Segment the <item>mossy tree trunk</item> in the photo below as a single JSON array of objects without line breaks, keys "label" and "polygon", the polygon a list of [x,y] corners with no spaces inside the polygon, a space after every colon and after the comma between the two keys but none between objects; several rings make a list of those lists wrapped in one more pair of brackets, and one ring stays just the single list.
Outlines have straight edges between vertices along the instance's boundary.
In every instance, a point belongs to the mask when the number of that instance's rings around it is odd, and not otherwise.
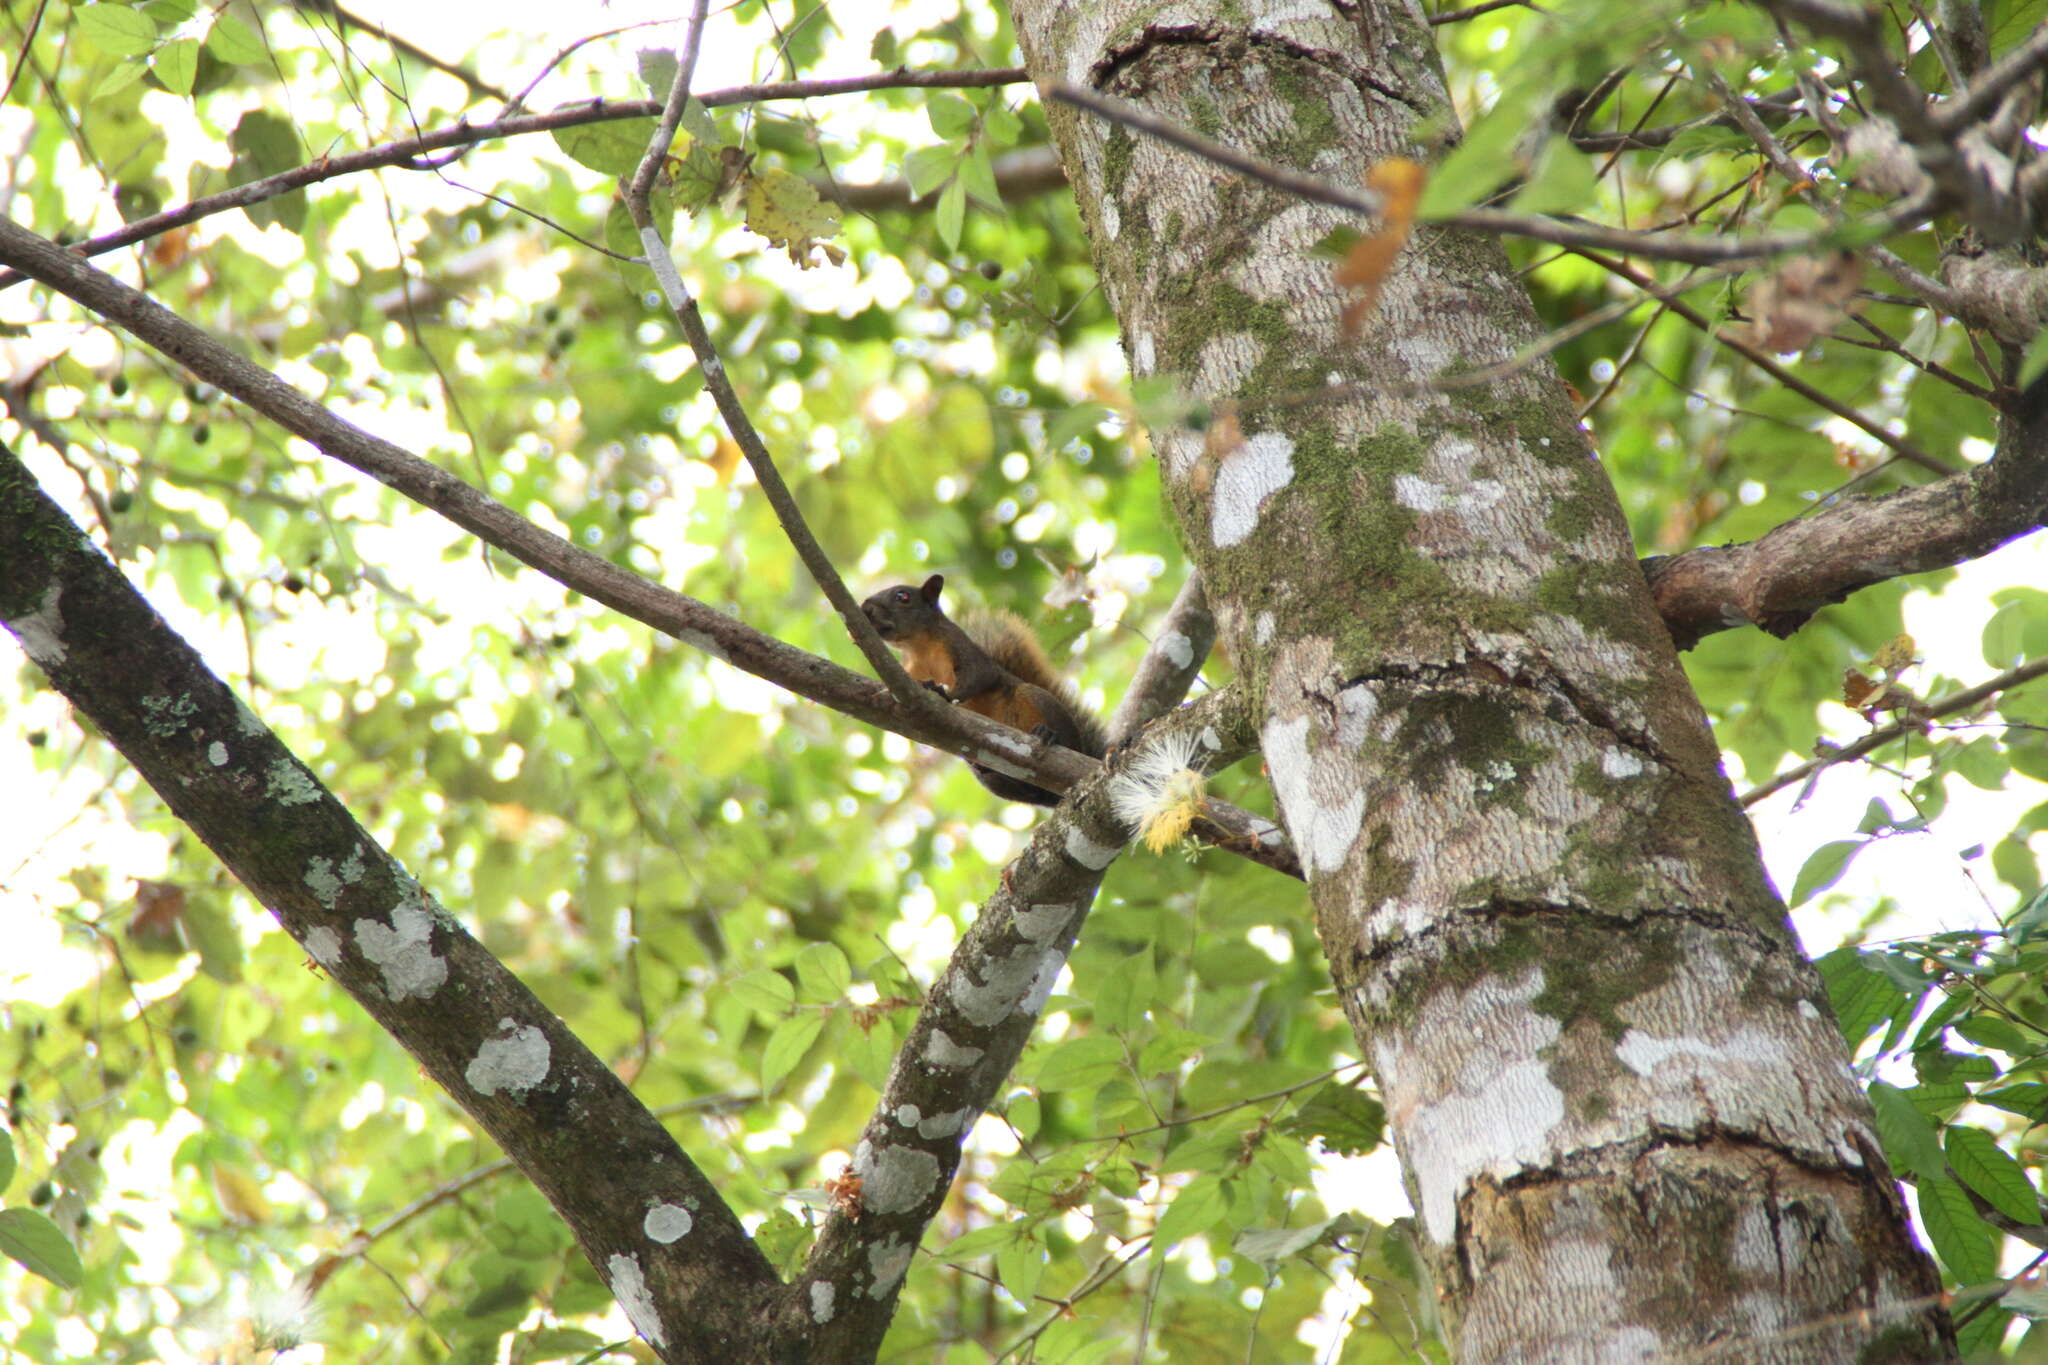
[{"label": "mossy tree trunk", "polygon": [[[1416,381],[1505,360],[1540,333],[1527,295],[1495,242],[1423,228],[1396,264],[1360,337],[1343,337],[1330,263],[1312,249],[1343,217],[1068,106],[1051,104],[1053,126],[1136,377],[1163,376],[1237,420],[1153,431],[1164,482],[1230,651],[1257,706],[1273,788],[1305,868],[1334,980],[1381,1090],[1460,1360],[1679,1358],[1714,1345],[1748,1360],[1940,1359],[1954,1351],[1933,1268],[1914,1244],[1816,975],[1801,955],[1666,630],[1653,609],[1615,495],[1552,368],[1535,363],[1496,383],[1427,392]],[[1034,77],[1100,90],[1270,161],[1350,185],[1382,157],[1430,159],[1417,134],[1450,112],[1430,34],[1414,8],[1388,3],[1190,10],[1097,0],[1019,0],[1015,20]]]}]

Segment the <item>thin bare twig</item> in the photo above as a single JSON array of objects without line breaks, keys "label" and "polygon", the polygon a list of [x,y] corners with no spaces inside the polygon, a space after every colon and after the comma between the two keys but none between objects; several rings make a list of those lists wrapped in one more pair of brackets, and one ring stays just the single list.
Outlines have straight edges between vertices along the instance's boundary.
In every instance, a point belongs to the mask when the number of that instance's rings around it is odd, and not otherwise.
[{"label": "thin bare twig", "polygon": [[2048,673],[2048,657],[2027,662],[1971,688],[1965,689],[1916,711],[1907,719],[1882,726],[1856,741],[1778,773],[1739,797],[1740,804],[1746,808],[1831,766],[1856,759],[1906,735],[1921,732],[1927,721],[1965,710],[2002,691],[2009,690]]},{"label": "thin bare twig", "polygon": [[2008,90],[2048,65],[2048,24],[2044,24],[1970,83],[1965,94],[1937,108],[1932,117],[1933,126],[1949,135],[1957,134],[1991,111]]},{"label": "thin bare twig", "polygon": [[677,62],[677,68],[656,128],[626,189],[627,203],[638,223],[647,211],[647,202],[656,173],[669,152],[687,99],[701,45],[702,34],[709,0],[693,0]]},{"label": "thin bare twig", "polygon": [[[1469,208],[1431,220],[1444,226],[1496,235],[1520,236],[1565,247],[1610,250],[1655,259],[1702,265],[1740,263],[1831,248],[1842,231],[1834,228],[1819,232],[1762,235],[1745,239],[1698,238],[1671,240],[1631,231],[1497,209]],[[1133,105],[1060,80],[1040,86],[1044,97],[1066,103],[1175,146],[1305,200],[1322,203],[1368,217],[1377,217],[1381,208],[1380,195],[1354,190],[1256,158],[1172,123]],[[1914,195],[1857,227],[1880,236],[1917,225],[1931,216],[1934,205],[1931,197]]]},{"label": "thin bare twig", "polygon": [[1254,157],[1155,115],[1135,105],[1065,81],[1041,83],[1041,97],[1068,104],[1177,147],[1307,201],[1322,203],[1368,217],[1379,216],[1383,197],[1371,191],[1351,189]]},{"label": "thin bare twig", "polygon": [[1442,26],[1465,21],[1497,10],[1514,7],[1527,7],[1540,13],[1545,12],[1531,0],[1483,0],[1483,3],[1474,4],[1458,10],[1430,15],[1427,22],[1432,26]]},{"label": "thin bare twig", "polygon": [[[651,100],[613,101],[594,100],[543,113],[505,117],[486,123],[461,122],[412,137],[336,156],[323,156],[298,167],[200,198],[92,238],[66,244],[75,254],[89,257],[132,244],[219,213],[263,202],[294,190],[377,167],[434,168],[421,159],[428,153],[482,142],[619,120],[659,116],[663,106]],[[981,70],[913,72],[901,69],[857,77],[745,85],[705,93],[700,100],[707,109],[767,101],[793,100],[898,88],[923,89],[987,88],[1025,81],[1023,67]],[[0,291],[22,282],[25,276],[11,270],[0,272]]]},{"label": "thin bare twig", "polygon": [[938,709],[943,704],[911,678],[856,603],[835,566],[817,540],[733,386],[692,295],[683,282],[652,215],[649,199],[655,174],[665,158],[679,124],[696,58],[708,0],[695,0],[684,45],[661,120],[626,191],[625,204],[639,232],[644,253],[697,360],[705,384],[793,548],[877,676],[901,705],[912,711]]},{"label": "thin bare twig", "polygon": [[[1667,300],[1671,310],[1720,343],[1732,349],[1780,383],[1866,433],[1902,457],[1937,474],[1947,475],[1959,472],[1954,465],[1923,450],[1797,377],[1767,354],[1713,327],[1706,317],[1674,297]],[[1655,291],[1657,283],[1624,262],[1586,249],[1574,252],[1646,290]]]}]

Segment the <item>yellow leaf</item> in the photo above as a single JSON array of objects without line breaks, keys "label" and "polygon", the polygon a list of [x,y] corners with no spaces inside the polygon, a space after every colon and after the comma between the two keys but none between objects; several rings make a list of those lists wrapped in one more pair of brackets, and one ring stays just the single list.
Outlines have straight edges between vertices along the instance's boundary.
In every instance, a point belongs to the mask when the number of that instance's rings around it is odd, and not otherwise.
[{"label": "yellow leaf", "polygon": [[272,1213],[256,1181],[243,1170],[223,1164],[215,1164],[211,1173],[217,1202],[223,1213],[232,1220],[240,1223],[260,1225],[271,1221]]},{"label": "yellow leaf", "polygon": [[1425,168],[1410,159],[1395,157],[1376,163],[1367,173],[1364,184],[1382,196],[1381,228],[1355,242],[1333,274],[1337,285],[1359,291],[1343,311],[1341,323],[1344,334],[1353,336],[1374,307],[1379,290],[1407,239],[1426,180]]},{"label": "yellow leaf", "polygon": [[1901,633],[1892,638],[1873,655],[1872,664],[1875,669],[1890,675],[1895,675],[1916,663],[1915,642],[1911,634]]},{"label": "yellow leaf", "polygon": [[720,434],[714,450],[707,460],[721,486],[729,486],[736,470],[743,457],[742,449],[729,436]]},{"label": "yellow leaf", "polygon": [[793,262],[807,268],[813,264],[812,250],[819,247],[835,265],[844,259],[844,252],[823,239],[836,235],[840,227],[837,214],[805,179],[775,167],[749,177],[745,194],[746,226],[776,245],[785,248]]}]

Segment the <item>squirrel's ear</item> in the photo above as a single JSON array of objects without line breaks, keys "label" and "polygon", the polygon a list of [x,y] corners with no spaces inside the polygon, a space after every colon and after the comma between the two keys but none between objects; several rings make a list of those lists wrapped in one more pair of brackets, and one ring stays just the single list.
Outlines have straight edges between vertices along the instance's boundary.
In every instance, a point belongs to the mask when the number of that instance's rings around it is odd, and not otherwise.
[{"label": "squirrel's ear", "polygon": [[943,586],[944,580],[942,575],[934,574],[925,581],[920,590],[921,595],[927,603],[935,606],[938,602]]}]

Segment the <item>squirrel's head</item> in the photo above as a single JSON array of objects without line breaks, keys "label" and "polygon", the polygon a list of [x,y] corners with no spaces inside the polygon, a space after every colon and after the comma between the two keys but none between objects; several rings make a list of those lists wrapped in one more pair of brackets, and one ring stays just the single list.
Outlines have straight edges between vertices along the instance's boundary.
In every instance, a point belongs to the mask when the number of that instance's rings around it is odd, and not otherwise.
[{"label": "squirrel's head", "polygon": [[934,574],[921,585],[900,584],[874,593],[862,603],[862,610],[883,640],[893,640],[916,629],[925,613],[936,613],[944,581],[942,575]]}]

